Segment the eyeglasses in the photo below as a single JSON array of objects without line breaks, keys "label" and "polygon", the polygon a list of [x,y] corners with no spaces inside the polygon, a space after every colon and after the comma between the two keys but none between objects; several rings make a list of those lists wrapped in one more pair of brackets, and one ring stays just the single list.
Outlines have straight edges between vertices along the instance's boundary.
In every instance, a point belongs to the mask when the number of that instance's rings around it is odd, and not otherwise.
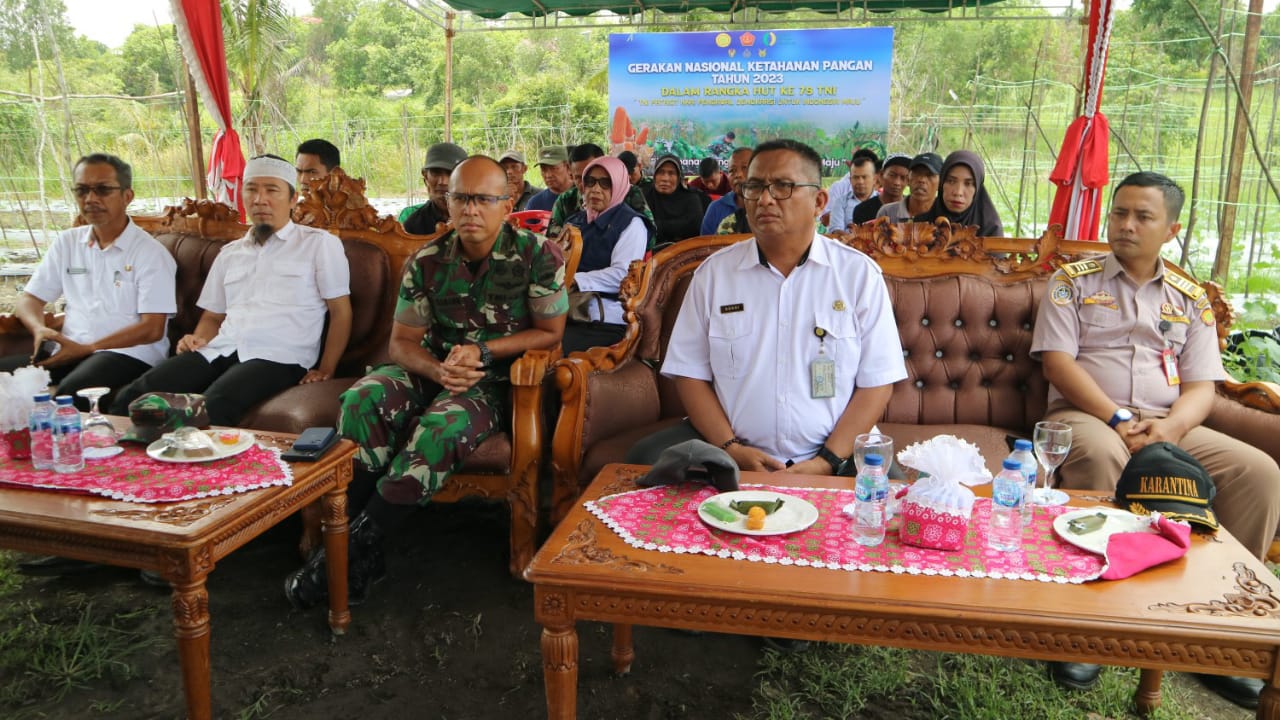
[{"label": "eyeglasses", "polygon": [[73,187],[74,194],[79,198],[84,198],[92,194],[101,197],[105,197],[116,191],[121,190],[123,186],[101,184],[92,186],[82,185],[77,185]]},{"label": "eyeglasses", "polygon": [[510,199],[510,195],[473,194],[448,192],[446,196],[448,203],[457,207],[464,207],[474,202],[479,208],[486,209],[496,206],[499,202]]},{"label": "eyeglasses", "polygon": [[771,183],[766,183],[754,180],[750,180],[740,184],[741,193],[744,199],[753,201],[759,199],[767,189],[771,197],[776,200],[785,200],[791,198],[796,187],[807,187],[820,188],[821,184],[811,183],[798,183],[787,181],[775,181]]},{"label": "eyeglasses", "polygon": [[590,188],[594,186],[598,186],[604,190],[612,190],[612,182],[610,177],[603,177],[587,176],[583,178],[583,184],[584,188]]}]

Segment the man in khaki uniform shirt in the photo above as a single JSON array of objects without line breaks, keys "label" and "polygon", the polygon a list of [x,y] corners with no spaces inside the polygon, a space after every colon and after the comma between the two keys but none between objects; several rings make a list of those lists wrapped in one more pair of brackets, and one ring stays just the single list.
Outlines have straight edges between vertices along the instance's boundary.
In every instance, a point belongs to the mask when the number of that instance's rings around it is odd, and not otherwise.
[{"label": "man in khaki uniform shirt", "polygon": [[1036,321],[1031,354],[1041,361],[1050,386],[1047,418],[1072,426],[1073,445],[1060,473],[1062,487],[1113,491],[1130,454],[1153,442],[1167,441],[1183,447],[1205,467],[1218,488],[1213,507],[1222,524],[1254,554],[1263,558],[1280,522],[1280,469],[1268,454],[1250,445],[1201,425],[1212,407],[1216,382],[1224,379],[1213,313],[1202,288],[1165,267],[1159,250],[1181,230],[1177,221],[1184,198],[1182,190],[1165,176],[1147,172],[1130,175],[1116,187],[1106,223],[1111,255],[1066,266],[1052,276]]}]

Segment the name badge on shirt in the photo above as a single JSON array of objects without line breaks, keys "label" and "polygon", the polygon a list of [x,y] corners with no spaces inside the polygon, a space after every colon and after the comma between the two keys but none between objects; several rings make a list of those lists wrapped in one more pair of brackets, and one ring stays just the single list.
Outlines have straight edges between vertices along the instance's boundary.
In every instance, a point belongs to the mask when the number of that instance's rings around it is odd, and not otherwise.
[{"label": "name badge on shirt", "polygon": [[819,327],[814,327],[814,333],[819,339],[819,348],[818,357],[811,361],[810,366],[811,398],[818,399],[835,397],[835,362],[825,355],[824,348],[826,331]]},{"label": "name badge on shirt", "polygon": [[67,272],[70,275],[83,275],[88,273],[88,269],[83,267],[68,267]]},{"label": "name badge on shirt", "polygon": [[1172,347],[1167,343],[1161,354],[1163,369],[1169,386],[1175,386],[1180,385],[1180,378],[1177,357]]}]

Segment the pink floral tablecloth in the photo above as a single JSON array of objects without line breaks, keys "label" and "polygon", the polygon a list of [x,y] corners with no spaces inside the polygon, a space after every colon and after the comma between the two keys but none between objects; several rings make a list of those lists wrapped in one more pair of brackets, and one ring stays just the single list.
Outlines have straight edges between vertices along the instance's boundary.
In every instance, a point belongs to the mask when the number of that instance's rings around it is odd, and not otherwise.
[{"label": "pink floral tablecloth", "polygon": [[955,551],[939,551],[898,543],[898,518],[892,519],[883,544],[867,548],[853,541],[852,520],[841,509],[854,500],[853,490],[747,485],[742,489],[767,490],[803,498],[818,508],[819,519],[806,530],[782,536],[748,536],[715,529],[703,523],[696,512],[701,502],[716,493],[707,485],[679,485],[654,487],[607,496],[585,503],[586,507],[631,546],[663,552],[694,553],[740,560],[852,571],[874,571],[916,574],[1079,583],[1098,578],[1105,569],[1105,559],[1059,540],[1052,529],[1052,519],[1076,508],[1064,507],[1035,507],[1031,524],[1023,532],[1023,552],[1005,553],[987,547],[987,530],[991,505],[988,499],[978,498],[963,547]]},{"label": "pink floral tablecloth", "polygon": [[150,459],[141,445],[124,445],[126,451],[112,458],[88,461],[81,472],[64,474],[48,470],[35,470],[29,460],[13,460],[0,455],[0,482],[9,485],[83,492],[128,501],[146,503],[173,502],[217,495],[226,495],[265,487],[292,485],[292,471],[276,449],[266,449],[256,444],[236,456],[208,462],[190,463],[171,463]]}]

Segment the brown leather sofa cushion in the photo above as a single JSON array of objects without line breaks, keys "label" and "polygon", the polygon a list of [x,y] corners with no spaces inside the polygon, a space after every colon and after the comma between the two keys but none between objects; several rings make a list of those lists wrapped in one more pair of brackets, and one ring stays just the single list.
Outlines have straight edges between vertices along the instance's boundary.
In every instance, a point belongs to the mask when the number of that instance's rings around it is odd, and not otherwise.
[{"label": "brown leather sofa cushion", "polygon": [[1045,412],[1048,388],[1039,363],[1029,357],[1035,313],[1046,286],[1046,280],[1002,285],[981,277],[962,275],[924,279],[887,278],[909,377],[896,385],[884,418],[887,422],[929,425],[970,424],[1029,431]]}]

